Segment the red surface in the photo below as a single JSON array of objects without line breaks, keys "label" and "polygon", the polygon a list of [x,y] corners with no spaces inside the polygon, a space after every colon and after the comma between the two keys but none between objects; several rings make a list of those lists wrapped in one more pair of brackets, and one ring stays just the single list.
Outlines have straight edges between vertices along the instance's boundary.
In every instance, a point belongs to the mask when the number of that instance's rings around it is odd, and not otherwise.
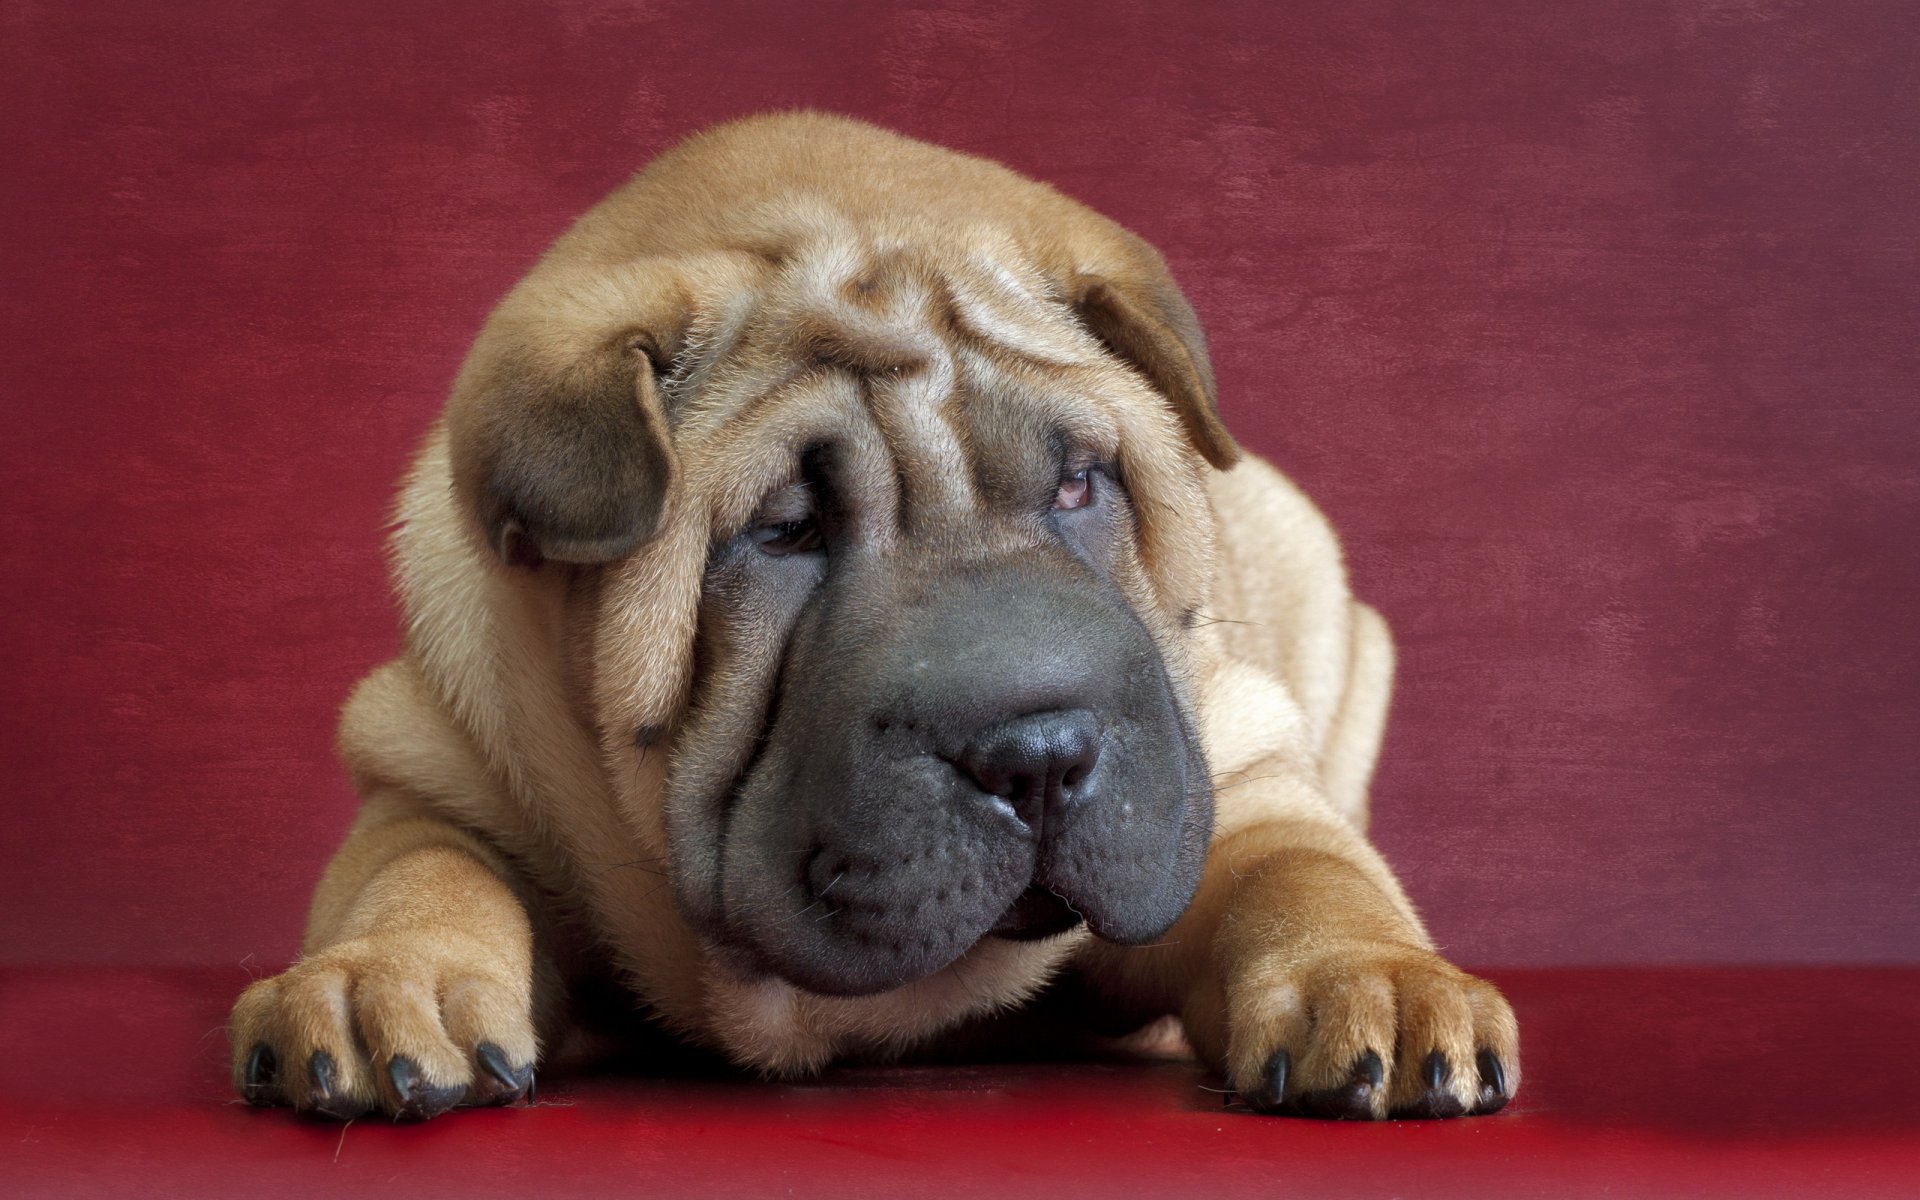
[{"label": "red surface", "polygon": [[312,883],[353,807],[330,750],[333,713],[352,681],[397,644],[379,545],[392,487],[486,309],[564,224],[657,150],[704,122],[779,105],[822,105],[1010,161],[1111,213],[1164,247],[1211,330],[1229,424],[1303,481],[1346,534],[1359,589],[1395,622],[1404,666],[1378,789],[1378,836],[1452,950],[1479,962],[1910,960],[1920,951],[1919,839],[1920,641],[1910,634],[1920,587],[1920,262],[1914,5],[1500,0],[1469,5],[1364,3],[747,4],[697,1],[431,4],[0,0],[0,477],[8,481],[0,665],[10,689],[0,748],[8,831],[0,850],[0,961],[234,963],[289,955]]},{"label": "red surface", "polygon": [[1073,1196],[1442,1197],[1844,1197],[1848,1200],[1920,1196],[1919,969],[1498,972],[1529,1033],[1526,1086],[1514,1108],[1491,1119],[1353,1126],[1223,1112],[1212,1082],[1186,1064],[1070,1064],[846,1070],[801,1087],[737,1079],[543,1078],[536,1108],[458,1112],[421,1127],[364,1119],[343,1128],[234,1102],[226,1090],[221,1019],[242,972],[75,969],[0,972],[0,1184],[13,1196],[365,1196],[781,1195],[834,1197]]}]

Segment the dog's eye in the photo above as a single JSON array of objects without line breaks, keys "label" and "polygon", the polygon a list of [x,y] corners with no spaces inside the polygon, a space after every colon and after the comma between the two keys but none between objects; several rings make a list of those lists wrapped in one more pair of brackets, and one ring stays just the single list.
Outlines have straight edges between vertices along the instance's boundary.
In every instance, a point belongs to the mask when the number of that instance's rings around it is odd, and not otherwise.
[{"label": "dog's eye", "polygon": [[1070,510],[1084,507],[1091,501],[1093,494],[1092,469],[1082,469],[1070,473],[1061,480],[1052,507],[1057,510]]},{"label": "dog's eye", "polygon": [[817,523],[811,518],[755,525],[748,533],[761,552],[775,557],[812,552],[819,549],[822,541]]},{"label": "dog's eye", "polygon": [[778,557],[816,552],[823,547],[824,539],[820,528],[813,490],[803,482],[795,482],[772,492],[763,501],[752,522],[742,535],[768,556]]}]

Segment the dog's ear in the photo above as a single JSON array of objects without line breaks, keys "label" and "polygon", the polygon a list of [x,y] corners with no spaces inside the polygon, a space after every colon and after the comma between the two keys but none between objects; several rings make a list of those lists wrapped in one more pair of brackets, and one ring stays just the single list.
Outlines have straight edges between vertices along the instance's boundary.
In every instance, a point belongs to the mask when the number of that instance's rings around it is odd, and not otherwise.
[{"label": "dog's ear", "polygon": [[652,335],[625,329],[569,351],[543,332],[498,321],[481,339],[458,384],[446,418],[455,484],[497,556],[519,567],[546,563],[613,563],[652,537],[674,481],[674,455],[659,394],[660,350]]},{"label": "dog's ear", "polygon": [[1173,405],[1194,445],[1214,467],[1225,470],[1238,461],[1239,449],[1219,418],[1214,378],[1199,320],[1155,250],[1128,235],[1127,254],[1111,268],[1077,274],[1068,281],[1069,300],[1081,320],[1111,352],[1138,370]]}]

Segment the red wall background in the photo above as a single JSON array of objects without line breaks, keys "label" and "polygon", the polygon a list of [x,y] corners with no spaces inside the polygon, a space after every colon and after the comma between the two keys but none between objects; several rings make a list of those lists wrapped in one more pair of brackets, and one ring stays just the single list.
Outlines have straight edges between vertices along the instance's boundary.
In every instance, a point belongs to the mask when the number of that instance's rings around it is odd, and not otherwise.
[{"label": "red wall background", "polygon": [[1919,954],[1920,757],[1920,205],[1913,5],[1775,0],[945,4],[125,2],[0,1],[0,476],[5,486],[0,960],[276,963],[292,952],[306,896],[354,805],[330,751],[332,714],[353,680],[398,644],[380,549],[390,491],[486,309],[569,219],[682,133],[732,114],[803,104],[844,111],[1012,163],[1111,214],[1163,247],[1211,330],[1229,425],[1305,483],[1345,533],[1358,588],[1396,624],[1404,666],[1376,801],[1378,837],[1452,951],[1478,964],[1702,960],[1911,960]]}]

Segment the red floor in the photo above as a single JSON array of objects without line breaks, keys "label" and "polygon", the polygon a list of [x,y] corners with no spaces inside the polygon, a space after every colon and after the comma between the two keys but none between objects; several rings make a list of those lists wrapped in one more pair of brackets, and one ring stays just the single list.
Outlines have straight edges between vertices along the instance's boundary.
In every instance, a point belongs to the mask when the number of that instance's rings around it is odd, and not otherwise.
[{"label": "red floor", "polygon": [[538,1107],[457,1113],[421,1127],[362,1120],[344,1128],[236,1104],[225,1089],[222,1019],[241,972],[3,969],[0,978],[0,1190],[9,1196],[508,1196],[523,1200],[575,1195],[1015,1196],[1457,1196],[1920,1197],[1920,969],[1712,969],[1499,972],[1526,1029],[1526,1087],[1514,1109],[1490,1119],[1365,1127],[1263,1118],[1221,1108],[1214,1083],[1184,1064],[996,1066],[846,1071],[802,1087],[742,1081],[543,1077]]}]

